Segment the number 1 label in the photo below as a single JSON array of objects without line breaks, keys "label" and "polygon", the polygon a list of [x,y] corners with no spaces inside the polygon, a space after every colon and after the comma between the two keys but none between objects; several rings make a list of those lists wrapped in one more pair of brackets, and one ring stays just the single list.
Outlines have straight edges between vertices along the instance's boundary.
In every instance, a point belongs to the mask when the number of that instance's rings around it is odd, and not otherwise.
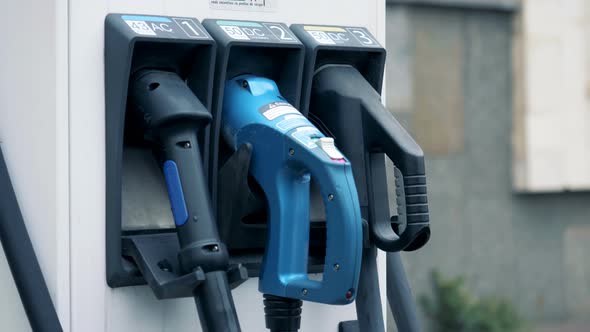
[{"label": "number 1 label", "polygon": [[188,37],[193,38],[208,38],[205,34],[200,28],[192,19],[178,18],[173,18],[173,19],[176,23],[185,33]]}]

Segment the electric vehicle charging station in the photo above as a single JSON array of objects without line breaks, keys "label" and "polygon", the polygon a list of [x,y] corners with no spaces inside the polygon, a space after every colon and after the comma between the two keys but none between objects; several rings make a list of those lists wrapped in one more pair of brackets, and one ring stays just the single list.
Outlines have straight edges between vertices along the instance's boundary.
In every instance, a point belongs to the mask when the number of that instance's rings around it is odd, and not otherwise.
[{"label": "electric vehicle charging station", "polygon": [[[158,279],[158,274],[167,269],[177,270],[173,257],[156,251],[157,259],[141,253],[140,248],[154,248],[150,241],[159,236],[168,252],[175,252],[174,224],[164,182],[156,163],[145,146],[124,143],[124,113],[131,68],[140,61],[176,69],[202,103],[212,114],[212,124],[198,135],[204,174],[208,182],[222,240],[229,244],[230,252],[256,244],[258,252],[252,255],[232,255],[228,276],[232,286],[238,286],[232,293],[243,331],[265,331],[262,294],[258,292],[256,278],[262,255],[260,251],[264,236],[256,220],[264,203],[253,193],[237,200],[239,208],[224,207],[224,192],[236,179],[229,176],[236,170],[248,173],[241,161],[249,159],[248,151],[238,150],[234,156],[220,142],[220,115],[223,83],[234,75],[250,71],[273,78],[287,101],[307,115],[307,106],[299,102],[309,97],[309,57],[310,47],[294,25],[290,31],[287,24],[300,23],[307,26],[351,27],[378,44],[384,41],[385,3],[380,1],[357,2],[353,1],[278,1],[256,2],[254,6],[239,6],[241,2],[153,1],[139,3],[132,1],[56,1],[50,16],[57,28],[34,38],[52,36],[56,70],[38,72],[48,76],[40,82],[55,80],[54,101],[47,109],[56,120],[55,127],[46,128],[40,123],[24,126],[24,122],[10,123],[10,116],[3,114],[0,123],[16,192],[30,193],[36,184],[20,180],[29,168],[18,169],[23,159],[15,155],[18,139],[26,135],[44,135],[56,142],[55,146],[33,147],[31,153],[43,151],[52,167],[36,174],[56,179],[51,190],[37,194],[37,199],[47,199],[56,192],[50,226],[36,227],[42,220],[40,215],[26,212],[35,208],[30,201],[21,206],[26,215],[32,215],[26,222],[64,330],[71,331],[198,331],[200,327],[192,300],[186,298],[188,289],[203,280],[202,273],[195,272],[190,279]],[[304,302],[301,331],[335,331],[340,321],[356,320],[355,305],[333,306]],[[225,228],[237,216],[225,214],[239,209],[255,218],[245,241],[231,241],[241,237],[233,228]],[[338,44],[343,36],[312,28],[317,43]],[[6,104],[27,114],[41,107],[28,101],[9,99]],[[385,298],[385,263],[382,255],[376,264],[381,282],[377,291],[382,303]],[[107,14],[125,13],[111,16],[120,32],[114,45],[105,35],[110,28]],[[165,255],[171,266],[152,270],[155,279],[149,279],[151,262],[160,263]],[[310,272],[320,272],[321,257],[310,257]],[[110,51],[117,51],[117,67],[108,70]],[[266,30],[256,31],[231,21],[262,25]],[[322,241],[323,231],[320,227],[312,232],[312,241]],[[374,89],[379,91],[383,65],[376,73]],[[312,213],[322,217],[323,211],[312,203]],[[111,196],[113,186],[121,191],[122,197]],[[19,315],[3,319],[8,322],[25,319]],[[123,231],[126,237],[119,248],[116,243]],[[133,242],[140,233],[148,243]],[[120,204],[120,212],[111,212],[112,204]],[[116,166],[120,168],[120,178],[111,173]],[[55,237],[42,236],[48,227]],[[121,95],[110,105],[112,93]],[[239,263],[248,269],[248,281]],[[118,118],[119,123],[115,125],[108,120]],[[30,88],[41,88],[35,81]],[[147,282],[152,286],[136,286]],[[161,301],[156,298],[175,298]]]}]

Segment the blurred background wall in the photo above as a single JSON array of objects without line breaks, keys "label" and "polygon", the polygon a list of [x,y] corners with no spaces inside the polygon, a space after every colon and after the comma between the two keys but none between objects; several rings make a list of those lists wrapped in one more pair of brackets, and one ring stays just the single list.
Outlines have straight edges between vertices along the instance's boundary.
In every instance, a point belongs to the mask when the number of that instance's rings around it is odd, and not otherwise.
[{"label": "blurred background wall", "polygon": [[534,329],[590,331],[590,77],[590,0],[527,0],[523,1],[475,0],[387,0],[387,42],[386,105],[418,141],[427,155],[432,234],[429,244],[418,252],[402,254],[415,296],[431,292],[430,270],[438,269],[446,276],[465,276],[468,287],[478,294],[490,294],[508,298]]}]

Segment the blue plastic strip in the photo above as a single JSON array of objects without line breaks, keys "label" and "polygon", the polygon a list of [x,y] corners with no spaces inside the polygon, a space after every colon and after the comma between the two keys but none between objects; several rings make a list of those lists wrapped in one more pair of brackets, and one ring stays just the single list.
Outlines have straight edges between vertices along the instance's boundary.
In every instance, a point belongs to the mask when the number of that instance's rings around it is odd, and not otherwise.
[{"label": "blue plastic strip", "polygon": [[174,161],[168,160],[163,164],[163,170],[166,183],[173,216],[176,226],[181,226],[185,224],[188,218],[188,213],[183,193],[183,191],[177,166]]},{"label": "blue plastic strip", "polygon": [[251,27],[260,27],[261,29],[262,25],[260,24],[255,22],[239,21],[231,21],[223,20],[219,20],[215,22],[219,25],[232,26]]},{"label": "blue plastic strip", "polygon": [[149,16],[140,16],[124,15],[120,17],[124,20],[141,21],[160,22],[164,22],[168,23],[172,22],[171,20],[165,17]]}]

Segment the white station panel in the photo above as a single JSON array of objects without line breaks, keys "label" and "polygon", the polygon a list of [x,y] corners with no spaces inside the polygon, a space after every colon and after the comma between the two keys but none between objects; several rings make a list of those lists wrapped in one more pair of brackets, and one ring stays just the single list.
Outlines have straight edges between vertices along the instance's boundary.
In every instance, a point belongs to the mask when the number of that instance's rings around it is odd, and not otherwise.
[{"label": "white station panel", "polygon": [[[367,27],[383,46],[385,41],[385,1],[322,0],[256,0],[252,1],[192,0],[36,0],[27,2],[9,2],[2,5],[6,25],[15,29],[0,28],[0,140],[23,214],[58,313],[65,331],[143,331],[200,331],[196,309],[192,299],[158,301],[147,286],[112,289],[107,286],[105,276],[105,170],[104,21],[107,13],[125,13],[193,17],[202,20],[206,18],[234,19],[296,23],[359,26]],[[265,331],[262,296],[257,289],[258,279],[251,279],[233,292],[243,331]],[[336,331],[338,322],[355,319],[355,305],[333,306],[304,303],[301,331]],[[0,280],[5,280],[4,304],[0,313],[3,329],[17,331],[27,330],[28,324],[14,287],[7,264],[0,265]],[[385,263],[380,259],[380,275],[384,274]],[[382,281],[382,298],[385,299],[385,287]]]}]

